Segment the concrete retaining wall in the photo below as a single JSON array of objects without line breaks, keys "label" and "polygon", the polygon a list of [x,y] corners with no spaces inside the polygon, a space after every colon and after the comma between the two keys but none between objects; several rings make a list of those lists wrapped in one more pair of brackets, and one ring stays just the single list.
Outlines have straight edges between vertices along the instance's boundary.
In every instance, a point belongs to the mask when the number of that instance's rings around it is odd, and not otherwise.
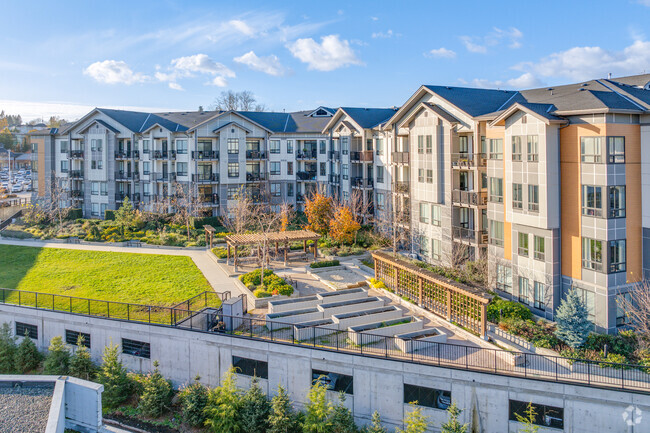
[{"label": "concrete retaining wall", "polygon": [[382,337],[391,337],[399,334],[417,331],[423,329],[423,323],[421,319],[412,316],[410,322],[396,325],[379,327],[383,324],[389,325],[394,322],[407,319],[408,317],[386,321],[382,321],[371,324],[353,327],[349,327],[348,330],[352,332],[348,336],[354,344],[367,344],[376,342],[382,340]]},{"label": "concrete retaining wall", "polygon": [[323,303],[328,303],[341,301],[355,299],[359,299],[368,297],[368,291],[363,288],[354,288],[352,289],[346,289],[335,291],[320,293],[319,292],[316,296],[323,300]]},{"label": "concrete retaining wall", "polygon": [[370,298],[363,298],[344,301],[318,305],[317,308],[324,313],[325,318],[326,317],[333,315],[339,314],[383,307],[385,303],[382,299],[375,297]]},{"label": "concrete retaining wall", "polygon": [[[437,328],[427,328],[419,331],[398,334],[396,335],[395,342],[398,347],[402,352],[409,353],[414,352],[424,347],[430,343],[447,343],[447,334]],[[435,336],[430,334],[435,331]]]},{"label": "concrete retaining wall", "polygon": [[338,325],[334,324],[331,318],[323,321],[309,322],[302,322],[294,325],[294,338],[299,341],[302,341],[317,338],[333,334],[333,333],[338,332]]},{"label": "concrete retaining wall", "polygon": [[403,311],[394,306],[388,306],[385,311],[380,311],[378,308],[376,313],[347,317],[346,315],[351,313],[336,315],[332,316],[334,323],[338,325],[340,330],[345,330],[350,327],[360,325],[398,318],[403,316]]},{"label": "concrete retaining wall", "polygon": [[300,298],[289,299],[291,298],[283,299],[274,299],[268,302],[268,313],[276,313],[288,311],[315,307],[323,301],[315,296],[308,296]]}]

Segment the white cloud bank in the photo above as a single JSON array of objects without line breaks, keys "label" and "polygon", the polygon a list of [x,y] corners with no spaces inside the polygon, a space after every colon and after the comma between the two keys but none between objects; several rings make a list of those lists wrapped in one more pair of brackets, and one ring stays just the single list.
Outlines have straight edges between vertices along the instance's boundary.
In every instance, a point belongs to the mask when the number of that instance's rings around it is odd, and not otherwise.
[{"label": "white cloud bank", "polygon": [[206,75],[211,78],[206,84],[221,87],[227,86],[227,78],[235,78],[236,74],[230,69],[221,63],[215,61],[205,54],[198,54],[177,58],[172,60],[167,72],[157,71],[154,76],[158,81],[167,82],[170,88],[176,90],[182,90],[182,86],[177,81],[184,78],[194,77],[197,75]]},{"label": "white cloud bank", "polygon": [[84,70],[84,74],[89,76],[98,82],[106,84],[124,84],[129,85],[146,81],[149,77],[141,73],[133,72],[126,62],[113,60],[106,60],[93,63]]},{"label": "white cloud bank", "polygon": [[338,35],[330,35],[321,37],[321,43],[316,42],[314,39],[310,38],[299,39],[294,42],[287,44],[287,47],[294,57],[307,64],[309,70],[330,71],[351,65],[361,65],[363,64],[357,57],[354,51],[350,46],[349,41],[340,39]]},{"label": "white cloud bank", "polygon": [[488,48],[496,46],[504,43],[508,43],[508,47],[514,49],[522,47],[521,41],[523,38],[523,33],[518,29],[512,26],[509,30],[505,30],[495,27],[494,26],[493,31],[484,36],[461,36],[460,39],[466,49],[470,52],[484,54],[488,52]]},{"label": "white cloud bank", "polygon": [[434,49],[431,50],[427,53],[425,53],[425,56],[429,57],[440,58],[445,58],[452,59],[456,57],[456,53],[452,50],[446,49],[448,48],[440,47],[442,48]]},{"label": "white cloud bank", "polygon": [[236,62],[248,66],[250,69],[266,73],[266,74],[274,76],[280,76],[284,74],[285,70],[281,64],[277,56],[273,55],[262,57],[257,56],[253,50],[233,59]]}]

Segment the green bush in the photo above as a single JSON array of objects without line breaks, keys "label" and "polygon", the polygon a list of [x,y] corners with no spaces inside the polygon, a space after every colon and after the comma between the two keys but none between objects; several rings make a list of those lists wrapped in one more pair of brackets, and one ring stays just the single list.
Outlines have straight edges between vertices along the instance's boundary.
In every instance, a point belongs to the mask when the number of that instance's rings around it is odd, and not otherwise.
[{"label": "green bush", "polygon": [[554,335],[555,326],[541,320],[537,322],[530,320],[523,320],[518,317],[510,317],[500,321],[498,326],[502,329],[520,337],[530,342],[536,347],[548,348],[555,350],[563,350],[566,346],[561,340]]},{"label": "green bush", "polygon": [[310,264],[311,269],[312,268],[321,268],[326,267],[339,266],[340,264],[339,260],[330,260],[328,261],[314,262]]},{"label": "green bush", "polygon": [[[257,286],[261,284],[260,276],[261,274],[261,269],[258,269],[240,276],[239,278],[242,283],[247,286],[250,284]],[[264,270],[264,277],[268,276],[273,275],[273,271],[268,269]]]},{"label": "green bush", "polygon": [[199,218],[193,218],[193,227],[196,229],[203,229],[205,225],[209,225],[216,229],[217,231],[223,228],[222,226],[220,217],[203,217]]},{"label": "green bush", "polygon": [[638,349],[638,341],[633,331],[620,331],[617,335],[609,334],[590,334],[585,342],[584,347],[586,350],[603,351],[606,343],[607,344],[609,353],[623,356],[628,359],[630,359]]},{"label": "green bush", "polygon": [[200,378],[198,375],[192,384],[183,388],[179,393],[179,399],[181,404],[183,420],[188,424],[194,427],[201,426],[204,424],[206,417],[204,411],[208,401],[208,397],[209,393],[208,388],[203,385],[199,382]]},{"label": "green bush", "polygon": [[158,361],[153,361],[154,371],[145,376],[142,382],[143,388],[138,407],[145,415],[158,418],[170,407],[173,394],[173,389],[170,381],[164,378],[160,373],[158,368],[159,364]]},{"label": "green bush", "polygon": [[84,344],[84,337],[79,334],[77,341],[77,348],[72,356],[70,360],[70,375],[76,377],[86,380],[92,380],[95,374],[96,368],[91,358],[90,352]]},{"label": "green bush", "polygon": [[487,320],[493,323],[499,323],[502,319],[516,318],[523,320],[532,320],[533,316],[532,312],[523,305],[517,302],[509,301],[496,296],[488,303],[487,312]]},{"label": "green bush", "polygon": [[83,210],[79,208],[73,208],[69,210],[67,217],[67,219],[72,220],[78,220],[83,218]]},{"label": "green bush", "polygon": [[105,211],[104,218],[105,220],[114,221],[115,219],[115,210],[107,209]]},{"label": "green bush", "polygon": [[4,323],[0,329],[0,374],[11,374],[15,372],[15,366],[16,346],[15,339],[12,335],[10,327],[8,323]]},{"label": "green bush", "polygon": [[98,382],[104,385],[104,391],[102,395],[102,400],[105,407],[109,408],[113,408],[117,407],[129,398],[133,386],[132,382],[128,376],[125,368],[119,358],[118,346],[112,344],[104,348],[103,361],[100,371],[97,378]]},{"label": "green bush", "polygon": [[67,375],[69,370],[71,355],[61,336],[56,336],[51,339],[48,350],[49,352],[44,362],[43,369],[45,374],[54,375]]},{"label": "green bush", "polygon": [[26,335],[17,347],[14,360],[15,364],[15,370],[22,374],[25,374],[38,368],[42,359],[42,355],[38,351],[33,340]]},{"label": "green bush", "polygon": [[269,292],[264,289],[260,288],[253,290],[253,293],[256,298],[264,298],[273,296],[269,293]]}]

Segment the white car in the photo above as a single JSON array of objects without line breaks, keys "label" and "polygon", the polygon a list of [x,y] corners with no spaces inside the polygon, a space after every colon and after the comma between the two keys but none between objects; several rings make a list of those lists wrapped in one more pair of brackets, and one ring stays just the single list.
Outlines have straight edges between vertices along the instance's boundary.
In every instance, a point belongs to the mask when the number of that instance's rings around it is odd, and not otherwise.
[{"label": "white car", "polygon": [[21,184],[17,184],[13,186],[11,190],[12,193],[17,193],[22,192],[22,188],[23,189]]}]

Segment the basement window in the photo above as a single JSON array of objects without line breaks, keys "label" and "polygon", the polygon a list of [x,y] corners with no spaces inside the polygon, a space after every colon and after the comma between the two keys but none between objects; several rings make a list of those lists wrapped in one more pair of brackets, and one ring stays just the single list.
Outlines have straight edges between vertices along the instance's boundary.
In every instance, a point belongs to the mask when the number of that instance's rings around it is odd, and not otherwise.
[{"label": "basement window", "polygon": [[403,395],[404,399],[404,403],[412,403],[420,406],[438,409],[446,410],[451,403],[451,391],[440,390],[426,387],[404,384],[404,391]]},{"label": "basement window", "polygon": [[38,329],[36,325],[26,324],[27,323],[16,322],[15,325],[16,336],[21,336],[19,337],[27,336],[32,339],[38,339]]},{"label": "basement window", "polygon": [[66,343],[72,345],[76,347],[79,336],[81,336],[84,338],[83,343],[84,347],[91,348],[91,338],[89,333],[77,332],[79,331],[65,330],[65,339]]},{"label": "basement window", "polygon": [[150,345],[149,343],[133,340],[122,338],[122,353],[125,354],[136,356],[148,359],[150,358]]},{"label": "basement window", "polygon": [[327,387],[328,390],[339,392],[343,392],[350,395],[353,395],[353,377],[348,375],[312,369],[312,383],[319,382]]},{"label": "basement window", "polygon": [[268,362],[252,359],[235,356],[232,356],[232,365],[235,369],[235,372],[238,374],[264,379],[268,379]]},{"label": "basement window", "polygon": [[564,418],[563,408],[556,407],[545,405],[519,401],[513,400],[509,400],[509,419],[512,421],[518,421],[517,415],[521,416],[525,418],[528,405],[531,404],[536,416],[533,424],[541,426],[559,429],[564,429],[563,417]]}]

